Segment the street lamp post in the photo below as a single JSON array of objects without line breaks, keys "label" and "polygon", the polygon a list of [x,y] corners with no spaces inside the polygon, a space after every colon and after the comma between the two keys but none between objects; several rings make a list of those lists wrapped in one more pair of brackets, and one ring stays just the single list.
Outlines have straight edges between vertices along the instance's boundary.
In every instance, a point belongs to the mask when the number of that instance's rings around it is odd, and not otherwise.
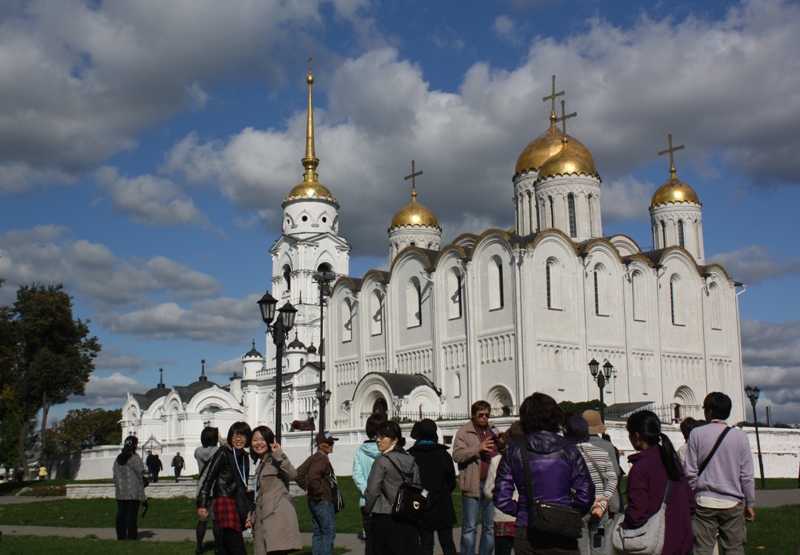
[{"label": "street lamp post", "polygon": [[336,279],[336,273],[329,271],[317,271],[312,275],[313,280],[318,283],[319,287],[320,323],[320,328],[319,353],[320,361],[319,384],[316,395],[319,402],[319,411],[320,431],[326,430],[326,406],[331,396],[330,391],[326,391],[325,384],[323,380],[324,366],[323,326],[324,322],[324,296],[329,293],[330,287],[330,283]]},{"label": "street lamp post", "polygon": [[606,361],[602,368],[602,373],[600,370],[599,362],[593,358],[588,364],[592,376],[599,388],[601,408],[600,406],[601,421],[605,422],[604,388],[608,382],[614,375],[614,366],[608,361]]},{"label": "street lamp post", "polygon": [[308,420],[311,424],[310,437],[310,454],[313,455],[314,453],[314,445],[315,443],[314,438],[315,434],[314,433],[316,428],[315,425],[315,420],[318,414],[317,410],[314,410],[313,413],[309,411],[307,413]]},{"label": "street lamp post", "polygon": [[297,310],[287,301],[278,311],[279,315],[275,318],[276,306],[278,301],[267,292],[258,302],[263,321],[267,326],[267,332],[271,334],[276,348],[276,377],[275,430],[276,442],[280,443],[282,431],[282,358],[286,340],[290,331],[293,327]]},{"label": "street lamp post", "polygon": [[763,462],[760,441],[756,408],[756,404],[760,394],[760,390],[758,387],[752,388],[748,385],[745,389],[746,394],[749,399],[753,409],[754,422],[757,444],[759,468],[762,490],[766,489]]}]

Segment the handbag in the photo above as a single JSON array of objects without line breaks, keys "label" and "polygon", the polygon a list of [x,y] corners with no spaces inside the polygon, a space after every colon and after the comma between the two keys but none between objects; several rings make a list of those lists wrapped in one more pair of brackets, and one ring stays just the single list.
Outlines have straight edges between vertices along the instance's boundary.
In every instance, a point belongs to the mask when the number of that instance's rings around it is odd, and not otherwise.
[{"label": "handbag", "polygon": [[334,512],[337,513],[343,510],[345,505],[344,499],[338,487],[338,481],[331,465],[331,471],[330,475],[331,481],[331,489],[333,504]]},{"label": "handbag", "polygon": [[392,508],[392,515],[419,521],[424,521],[427,517],[429,506],[428,491],[420,485],[407,480],[406,475],[390,457],[386,456],[387,460],[393,465],[400,475],[403,482],[398,488]]},{"label": "handbag", "polygon": [[526,493],[528,501],[528,521],[529,537],[534,537],[536,532],[543,532],[562,536],[573,539],[581,537],[583,520],[579,511],[568,506],[538,500],[533,497],[533,487],[527,449],[523,443],[520,447],[524,473]]},{"label": "handbag", "polygon": [[142,475],[143,488],[149,487],[150,481],[147,477],[143,476]]},{"label": "handbag", "polygon": [[665,537],[665,518],[666,508],[674,481],[669,480],[665,495],[660,508],[644,525],[635,529],[625,529],[621,527],[622,520],[617,522],[612,532],[612,545],[618,555],[660,555],[662,551]]}]

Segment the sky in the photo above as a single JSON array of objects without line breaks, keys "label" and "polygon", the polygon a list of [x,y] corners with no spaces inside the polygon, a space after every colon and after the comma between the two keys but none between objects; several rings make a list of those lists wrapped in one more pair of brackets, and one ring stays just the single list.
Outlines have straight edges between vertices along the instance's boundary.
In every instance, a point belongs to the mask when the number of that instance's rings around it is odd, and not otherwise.
[{"label": "sky", "polygon": [[762,388],[759,410],[769,405],[775,420],[800,423],[800,219],[800,4],[776,0],[637,2],[605,0],[406,1],[402,0],[251,0],[205,1],[5,0],[0,6],[0,274],[0,304],[12,304],[19,285],[62,283],[73,297],[75,315],[88,320],[103,347],[85,394],[53,410],[56,417],[74,407],[120,407],[127,393],[153,388],[163,367],[166,385],[184,385],[198,378],[202,359],[211,378],[224,385],[254,338],[263,350],[264,330],[256,303],[271,282],[270,247],[280,234],[282,199],[303,176],[308,57],[313,56],[315,116],[319,180],[340,200],[340,233],[351,244],[351,276],[388,266],[388,226],[393,214],[409,201],[408,173],[416,159],[418,200],[437,215],[447,242],[462,233],[513,226],[512,178],[518,154],[548,126],[551,75],[572,113],[566,129],[592,152],[601,178],[604,234],[628,233],[645,251],[652,248],[648,209],[651,194],[668,178],[669,161],[656,153],[667,148],[667,134],[686,148],[674,154],[678,177],[695,189],[702,201],[706,256],[748,287],[739,298],[746,383]]}]

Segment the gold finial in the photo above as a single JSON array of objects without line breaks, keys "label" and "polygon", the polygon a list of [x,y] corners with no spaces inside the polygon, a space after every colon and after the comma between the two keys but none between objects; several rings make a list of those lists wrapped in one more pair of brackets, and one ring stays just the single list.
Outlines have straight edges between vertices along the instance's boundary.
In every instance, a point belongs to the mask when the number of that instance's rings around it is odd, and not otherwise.
[{"label": "gold finial", "polygon": [[423,174],[423,171],[415,172],[415,162],[416,161],[412,160],[412,173],[409,175],[404,177],[404,180],[412,179],[412,200],[416,199],[417,195],[415,187],[415,177]]},{"label": "gold finial", "polygon": [[562,115],[560,118],[556,118],[556,122],[563,122],[562,133],[562,143],[566,145],[568,142],[568,137],[566,131],[566,120],[577,116],[577,112],[567,115],[565,112],[565,100],[561,100],[561,107]]},{"label": "gold finial", "polygon": [[552,77],[552,95],[543,97],[543,102],[551,101],[551,113],[550,118],[551,122],[556,122],[557,118],[555,108],[555,103],[557,97],[565,95],[565,90],[557,93],[555,83],[556,77],[554,74]]},{"label": "gold finial", "polygon": [[313,114],[312,87],[314,80],[311,65],[312,57],[309,57],[309,72],[307,77],[308,89],[308,106],[307,127],[306,150],[305,156],[301,161],[306,170],[304,176],[304,181],[308,183],[316,182],[318,176],[315,170],[319,164],[319,160],[315,155],[314,129]]},{"label": "gold finial", "polygon": [[665,150],[657,153],[660,156],[664,154],[669,153],[670,157],[670,172],[673,177],[675,175],[676,171],[674,164],[674,160],[673,153],[678,150],[684,149],[684,144],[673,148],[672,141],[672,135],[668,133],[668,138],[669,148]]}]

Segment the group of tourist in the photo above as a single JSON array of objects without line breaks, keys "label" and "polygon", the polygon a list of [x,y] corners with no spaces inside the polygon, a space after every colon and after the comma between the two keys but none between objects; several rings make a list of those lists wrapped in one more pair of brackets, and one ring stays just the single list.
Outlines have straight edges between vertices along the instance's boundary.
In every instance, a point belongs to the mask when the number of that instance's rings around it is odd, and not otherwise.
[{"label": "group of tourist", "polygon": [[[655,414],[644,409],[629,416],[626,426],[634,454],[627,458],[630,463],[625,504],[619,488],[621,475],[618,452],[605,434],[606,428],[596,410],[577,415],[565,414],[550,395],[535,392],[521,403],[519,420],[502,432],[489,423],[491,407],[485,400],[472,404],[470,420],[455,433],[451,453],[439,440],[437,424],[428,418],[415,423],[410,434],[415,443],[408,450],[399,424],[376,412],[366,422],[367,439],[356,451],[351,475],[359,490],[366,555],[432,555],[436,536],[444,555],[457,555],[452,527],[458,522],[452,496],[456,486],[456,465],[462,500],[461,555],[515,554],[602,555],[626,552],[631,541],[657,542],[663,555],[712,555],[719,540],[726,555],[745,553],[746,522],[755,519],[753,465],[748,438],[742,431],[724,424],[731,411],[731,399],[715,391],[704,399],[704,421],[689,420],[681,425],[687,444],[677,453]],[[295,469],[268,427],[233,423],[223,444],[217,428],[205,428],[195,455],[200,473],[197,490],[197,553],[201,553],[208,520],[213,518],[216,553],[237,555],[246,553],[243,532],[252,528],[256,554],[289,553],[301,548],[296,509],[288,487],[293,479],[306,493],[313,527],[312,550],[315,555],[332,555],[335,536],[335,513],[341,506],[341,495],[330,458],[337,438],[325,430],[316,435],[317,451]],[[118,503],[117,530],[119,539],[135,539],[138,504],[145,500],[142,485],[144,466],[136,453],[136,437],[128,437],[113,467]],[[402,498],[416,492],[412,509],[401,511]],[[661,533],[651,537],[643,532],[659,525]]]}]

